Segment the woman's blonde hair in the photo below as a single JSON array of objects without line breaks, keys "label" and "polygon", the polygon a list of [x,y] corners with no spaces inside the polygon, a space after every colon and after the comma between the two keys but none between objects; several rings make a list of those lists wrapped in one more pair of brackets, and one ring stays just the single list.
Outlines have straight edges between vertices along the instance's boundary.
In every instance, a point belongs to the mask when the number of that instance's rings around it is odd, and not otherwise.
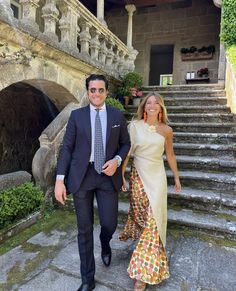
[{"label": "woman's blonde hair", "polygon": [[149,97],[154,96],[156,99],[159,105],[161,106],[162,110],[162,122],[166,124],[168,123],[168,120],[166,107],[165,107],[163,98],[159,93],[155,92],[151,92],[146,95],[146,96],[141,102],[139,106],[136,114],[135,119],[139,120],[144,119],[144,116],[145,106]]}]

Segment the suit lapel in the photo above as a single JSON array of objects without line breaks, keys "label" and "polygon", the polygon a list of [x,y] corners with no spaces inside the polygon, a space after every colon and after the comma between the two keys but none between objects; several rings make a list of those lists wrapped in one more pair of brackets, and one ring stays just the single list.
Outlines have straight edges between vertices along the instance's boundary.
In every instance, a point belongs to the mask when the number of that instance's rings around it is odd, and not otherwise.
[{"label": "suit lapel", "polygon": [[106,108],[107,112],[107,126],[106,141],[106,146],[107,146],[111,130],[113,122],[111,121],[113,120],[112,116],[112,112],[111,108],[107,106]]},{"label": "suit lapel", "polygon": [[90,146],[91,144],[91,126],[90,111],[90,106],[87,106],[85,109],[85,115],[83,121],[84,119],[84,126],[86,135],[88,139]]}]

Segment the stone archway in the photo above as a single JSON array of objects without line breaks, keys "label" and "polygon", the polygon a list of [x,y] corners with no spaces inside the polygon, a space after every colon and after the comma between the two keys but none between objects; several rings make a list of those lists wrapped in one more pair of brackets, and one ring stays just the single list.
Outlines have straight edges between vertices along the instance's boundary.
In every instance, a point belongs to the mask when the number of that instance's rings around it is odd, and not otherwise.
[{"label": "stone archway", "polygon": [[45,80],[27,80],[24,82],[15,83],[2,90],[0,93],[0,126],[1,130],[0,137],[0,174],[2,174],[22,170],[32,173],[32,161],[35,154],[40,146],[39,142],[39,138],[44,130],[54,119],[66,104],[70,101],[75,99],[66,89],[59,85]]}]

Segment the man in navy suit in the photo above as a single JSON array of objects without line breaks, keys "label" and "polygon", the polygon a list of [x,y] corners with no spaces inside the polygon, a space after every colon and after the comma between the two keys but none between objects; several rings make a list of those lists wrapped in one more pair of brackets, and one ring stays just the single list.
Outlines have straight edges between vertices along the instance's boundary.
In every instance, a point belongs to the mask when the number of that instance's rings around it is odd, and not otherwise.
[{"label": "man in navy suit", "polygon": [[[130,148],[130,141],[126,121],[121,111],[112,107],[106,106],[105,102],[108,92],[108,80],[102,75],[91,74],[86,80],[86,87],[88,96],[90,103],[88,106],[72,111],[67,126],[62,147],[60,151],[57,168],[57,176],[55,186],[55,197],[60,203],[64,205],[67,195],[66,191],[73,193],[73,197],[77,219],[79,252],[81,263],[80,267],[82,283],[78,290],[81,291],[89,291],[95,289],[95,264],[93,246],[93,230],[94,210],[93,206],[94,196],[96,197],[101,228],[100,236],[101,246],[101,257],[104,265],[108,267],[110,265],[111,257],[110,241],[117,225],[118,207],[118,192],[122,186],[121,164],[124,160]],[[104,154],[104,163],[100,172],[94,164],[95,153],[98,146],[98,140],[95,141],[95,121],[98,110],[99,112],[100,122],[100,126],[102,133],[102,143]],[[65,187],[64,179],[67,182]]]}]

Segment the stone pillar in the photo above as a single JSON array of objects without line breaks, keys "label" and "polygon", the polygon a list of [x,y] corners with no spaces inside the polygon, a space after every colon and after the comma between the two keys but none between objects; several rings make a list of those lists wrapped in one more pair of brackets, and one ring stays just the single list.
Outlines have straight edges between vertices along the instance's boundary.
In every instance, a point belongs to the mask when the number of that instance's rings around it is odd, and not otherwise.
[{"label": "stone pillar", "polygon": [[55,0],[46,0],[46,2],[44,6],[42,8],[42,18],[44,18],[44,34],[48,36],[51,40],[58,41],[58,37],[56,34],[56,23],[58,20],[59,11],[58,10],[56,7],[55,2]]},{"label": "stone pillar", "polygon": [[223,83],[225,82],[226,68],[226,55],[224,45],[223,43],[220,43],[219,61],[218,74],[218,81],[219,83]]},{"label": "stone pillar", "polygon": [[222,4],[222,0],[213,0],[214,5],[219,8],[221,8]]},{"label": "stone pillar", "polygon": [[103,25],[107,27],[107,25],[104,19],[104,0],[97,0],[97,18]]},{"label": "stone pillar", "polygon": [[128,13],[128,21],[127,38],[127,44],[128,48],[132,48],[133,47],[132,44],[132,20],[133,14],[136,10],[136,9],[135,5],[131,4],[132,5],[126,5],[125,7]]},{"label": "stone pillar", "polygon": [[38,4],[39,0],[20,0],[20,2],[18,3],[22,4],[22,8],[23,14],[21,22],[27,26],[29,26],[34,29],[39,30],[38,25],[36,22],[36,10],[39,6]]},{"label": "stone pillar", "polygon": [[61,44],[63,44],[63,46],[68,47],[77,51],[78,50],[77,45],[77,35],[79,28],[77,22],[78,22],[79,14],[63,0],[58,1],[59,8],[60,10],[62,15],[60,20],[59,21],[59,28],[61,32]]},{"label": "stone pillar", "polygon": [[[219,54],[219,58],[218,75],[218,81],[219,83],[223,83],[225,82],[226,68],[226,57],[225,48],[223,43],[220,43]],[[222,1],[220,0],[213,0],[213,2],[216,7],[221,8],[221,22],[222,24],[222,20],[223,10]]]},{"label": "stone pillar", "polygon": [[10,0],[1,0],[0,5],[0,17],[8,21],[8,22],[12,22],[14,21],[13,12],[10,5]]},{"label": "stone pillar", "polygon": [[90,30],[91,24],[90,24],[84,20],[83,20],[81,24],[81,33],[79,34],[81,47],[81,53],[87,55],[89,55],[89,49],[91,37],[89,30]]}]

